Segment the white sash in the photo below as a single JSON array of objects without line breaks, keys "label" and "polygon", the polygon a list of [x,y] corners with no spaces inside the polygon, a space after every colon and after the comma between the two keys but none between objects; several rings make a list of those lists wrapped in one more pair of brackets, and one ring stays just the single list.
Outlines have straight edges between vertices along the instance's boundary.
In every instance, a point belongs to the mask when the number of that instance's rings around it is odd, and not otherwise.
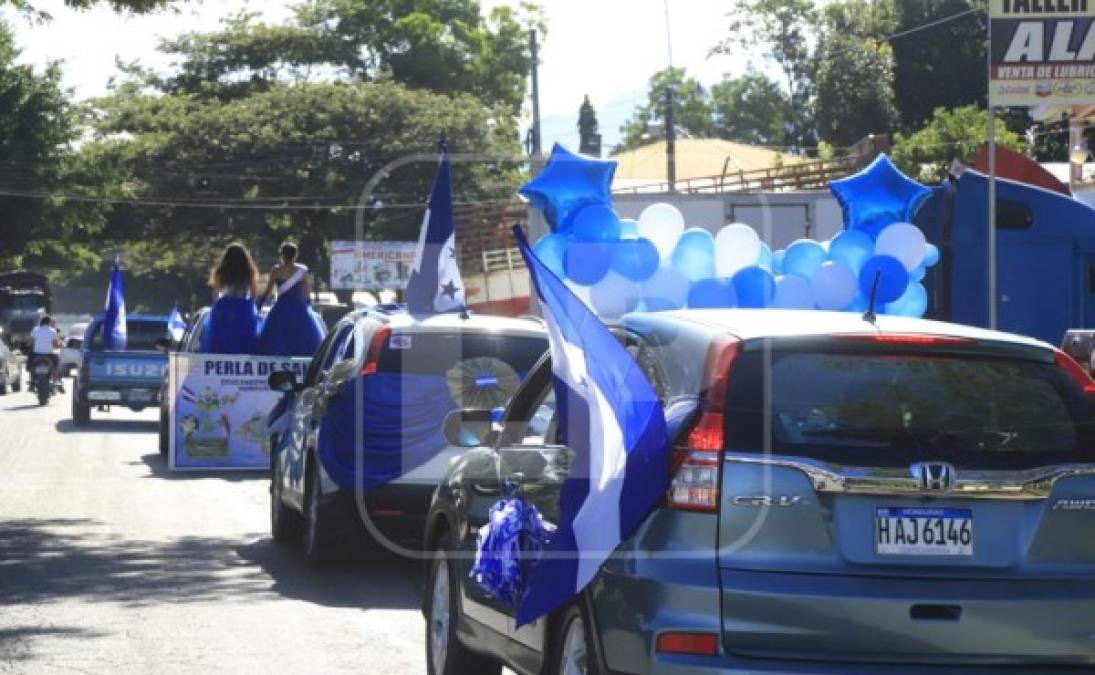
[{"label": "white sash", "polygon": [[294,273],[287,279],[278,286],[278,295],[282,295],[290,290],[303,279],[308,272],[308,268],[302,265],[298,265]]}]

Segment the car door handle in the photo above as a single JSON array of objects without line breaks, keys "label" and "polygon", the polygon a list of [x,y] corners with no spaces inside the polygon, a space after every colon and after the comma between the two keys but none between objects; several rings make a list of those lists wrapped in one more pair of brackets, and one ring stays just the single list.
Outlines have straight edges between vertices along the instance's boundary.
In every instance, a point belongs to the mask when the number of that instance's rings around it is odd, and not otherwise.
[{"label": "car door handle", "polygon": [[493,482],[489,483],[483,482],[473,482],[470,488],[477,494],[481,496],[496,496],[502,494],[501,486]]}]

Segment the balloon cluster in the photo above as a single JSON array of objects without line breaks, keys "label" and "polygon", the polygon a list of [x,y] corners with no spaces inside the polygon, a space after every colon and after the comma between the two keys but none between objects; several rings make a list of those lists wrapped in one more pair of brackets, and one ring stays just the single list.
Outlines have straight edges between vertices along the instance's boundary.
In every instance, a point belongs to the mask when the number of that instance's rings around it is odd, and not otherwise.
[{"label": "balloon cluster", "polygon": [[914,224],[894,223],[882,230],[875,241],[863,231],[847,230],[825,243],[803,238],[773,253],[750,226],[739,223],[729,224],[713,235],[703,228],[686,228],[682,213],[669,203],[648,205],[637,220],[621,219],[606,205],[588,205],[577,211],[568,232],[556,232],[538,240],[533,252],[600,316],[612,319],[630,311],[658,311],[685,307],[696,308],[764,307],[864,311],[877,273],[876,309],[880,312],[921,317],[927,309],[927,294],[921,282],[928,268],[938,263],[939,253]]},{"label": "balloon cluster", "polygon": [[915,225],[907,222],[930,191],[902,175],[883,154],[860,174],[833,183],[832,188],[845,210],[845,230],[828,242],[801,239],[774,253],[750,226],[739,223],[728,224],[713,235],[705,228],[687,227],[681,211],[667,203],[655,203],[644,209],[637,220],[620,219],[611,205],[610,186],[615,163],[575,156],[557,144],[545,169],[520,191],[543,211],[554,232],[535,243],[533,253],[599,315],[610,320],[631,311],[659,311],[683,308],[781,308],[865,311],[875,282],[876,312],[918,317],[926,313],[928,297],[922,282],[927,269],[939,262],[939,252]]}]

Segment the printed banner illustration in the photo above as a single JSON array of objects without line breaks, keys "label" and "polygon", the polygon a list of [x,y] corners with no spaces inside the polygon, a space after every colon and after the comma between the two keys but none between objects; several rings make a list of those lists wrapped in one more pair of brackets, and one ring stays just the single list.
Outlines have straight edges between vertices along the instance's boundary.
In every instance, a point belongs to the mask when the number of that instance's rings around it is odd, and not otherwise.
[{"label": "printed banner illustration", "polygon": [[1088,0],[990,0],[991,44],[989,83],[990,103],[995,106],[1073,105],[1095,103],[1095,2]]},{"label": "printed banner illustration", "polygon": [[417,246],[416,242],[388,242],[334,241],[331,245],[331,288],[338,290],[362,290],[405,289],[415,260]]},{"label": "printed banner illustration", "polygon": [[280,370],[293,370],[302,381],[311,359],[236,355],[171,354],[169,368],[169,417],[171,423],[169,456],[171,469],[269,469],[269,450],[266,430],[267,416],[282,394],[269,390],[267,382],[271,373]]}]

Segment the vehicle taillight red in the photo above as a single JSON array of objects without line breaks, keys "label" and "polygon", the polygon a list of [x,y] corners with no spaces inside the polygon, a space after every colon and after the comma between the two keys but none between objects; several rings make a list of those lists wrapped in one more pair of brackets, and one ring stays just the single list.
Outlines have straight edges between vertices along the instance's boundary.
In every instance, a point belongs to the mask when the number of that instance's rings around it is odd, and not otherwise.
[{"label": "vehicle taillight red", "polygon": [[866,342],[887,345],[932,346],[965,345],[977,344],[975,339],[956,336],[910,333],[847,333],[832,335],[835,339],[860,342]]},{"label": "vehicle taillight red", "polygon": [[1062,368],[1070,374],[1081,386],[1086,394],[1091,395],[1095,395],[1095,381],[1084,367],[1071,356],[1060,350],[1055,349],[1055,360],[1058,366]]},{"label": "vehicle taillight red", "polygon": [[364,375],[370,375],[376,373],[378,368],[378,362],[381,351],[391,335],[391,328],[388,326],[380,326],[375,332],[370,342],[361,374]]},{"label": "vehicle taillight red", "polygon": [[708,351],[701,402],[701,411],[692,427],[673,450],[671,465],[672,478],[667,501],[668,507],[681,510],[717,512],[719,503],[720,467],[725,441],[725,422],[724,411],[733,361],[741,352],[741,341],[728,336],[721,336],[714,341]]}]

